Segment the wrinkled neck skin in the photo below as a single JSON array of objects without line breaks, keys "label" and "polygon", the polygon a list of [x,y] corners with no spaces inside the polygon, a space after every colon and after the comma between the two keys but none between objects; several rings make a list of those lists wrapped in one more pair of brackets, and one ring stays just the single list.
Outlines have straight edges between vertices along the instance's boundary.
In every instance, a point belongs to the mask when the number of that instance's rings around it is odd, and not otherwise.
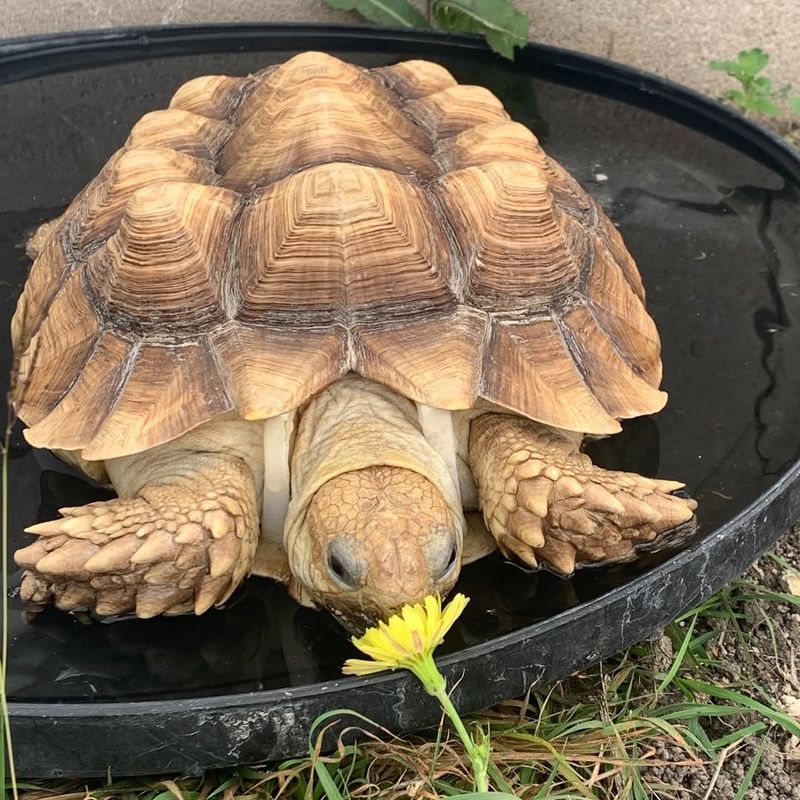
[{"label": "wrinkled neck skin", "polygon": [[405,603],[418,601],[431,592],[448,593],[457,579],[463,546],[464,522],[461,498],[454,469],[425,439],[414,404],[378,385],[350,375],[316,396],[302,413],[297,427],[291,464],[291,496],[284,531],[284,544],[293,576],[292,591],[298,599],[325,607],[350,630],[357,632],[398,610]]}]

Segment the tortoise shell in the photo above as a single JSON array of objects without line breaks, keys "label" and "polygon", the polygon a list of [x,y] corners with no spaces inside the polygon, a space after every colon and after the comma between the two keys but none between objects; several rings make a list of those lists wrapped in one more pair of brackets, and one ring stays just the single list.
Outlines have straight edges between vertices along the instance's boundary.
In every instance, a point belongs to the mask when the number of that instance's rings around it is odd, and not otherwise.
[{"label": "tortoise shell", "polygon": [[599,435],[619,430],[618,419],[650,413],[663,407],[659,336],[645,308],[641,278],[615,227],[565,170],[545,154],[529,129],[511,121],[499,100],[485,88],[458,84],[444,68],[422,60],[365,70],[324,54],[309,52],[249,77],[208,76],[189,81],[176,92],[168,109],[148,113],[134,126],[127,141],[51,227],[32,268],[11,327],[17,361],[14,403],[32,445],[78,451],[91,460],[127,455],[163,443],[226,411],[257,420],[288,412],[351,370],[415,400],[442,409],[467,409],[484,400],[554,426]]}]

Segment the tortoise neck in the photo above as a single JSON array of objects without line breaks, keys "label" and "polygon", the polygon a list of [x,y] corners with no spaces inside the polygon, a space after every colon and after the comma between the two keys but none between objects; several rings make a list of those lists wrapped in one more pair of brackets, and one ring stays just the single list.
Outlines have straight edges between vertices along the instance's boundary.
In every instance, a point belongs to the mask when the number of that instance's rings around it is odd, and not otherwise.
[{"label": "tortoise neck", "polygon": [[409,469],[428,479],[440,492],[457,519],[462,520],[463,516],[459,489],[450,468],[443,457],[426,439],[417,418],[417,410],[412,402],[379,385],[356,376],[348,376],[329,387],[311,401],[300,416],[291,459],[291,495],[283,540],[291,563],[293,549],[303,537],[307,509],[316,492],[328,481],[340,475],[373,466],[389,466]]}]

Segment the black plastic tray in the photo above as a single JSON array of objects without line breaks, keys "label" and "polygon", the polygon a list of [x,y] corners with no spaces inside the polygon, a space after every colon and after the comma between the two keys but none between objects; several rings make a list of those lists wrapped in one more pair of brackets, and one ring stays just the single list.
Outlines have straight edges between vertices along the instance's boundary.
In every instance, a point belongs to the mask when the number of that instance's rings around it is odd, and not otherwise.
[{"label": "black plastic tray", "polygon": [[[305,49],[321,49],[370,66],[413,57],[439,60],[463,82],[483,83],[499,95],[513,116],[532,127],[549,151],[570,169],[613,217],[639,263],[663,340],[668,408],[655,418],[630,421],[621,435],[594,445],[595,459],[612,466],[685,479],[700,503],[698,535],[682,552],[653,554],[634,566],[585,572],[570,581],[522,571],[496,556],[466,569],[460,585],[474,600],[442,651],[441,667],[454,684],[456,704],[465,711],[523,693],[532,684],[543,685],[657,632],[666,622],[725,584],[777,538],[797,516],[800,439],[800,288],[800,160],[782,141],[719,104],[667,81],[598,59],[541,46],[526,47],[513,65],[494,57],[478,39],[434,33],[312,26],[239,25],[103,31],[0,43],[0,249],[5,287],[0,299],[0,323],[6,328],[28,267],[18,244],[32,227],[59,212],[125,137],[133,120],[164,102],[184,79],[210,72],[246,72]],[[333,708],[351,708],[398,732],[436,723],[439,709],[405,673],[360,680],[338,678],[338,667],[351,650],[340,630],[323,615],[296,608],[277,585],[251,579],[226,609],[198,618],[85,625],[67,615],[46,612],[33,626],[24,623],[13,591],[10,623],[9,704],[18,772],[25,776],[91,775],[193,772],[226,765],[258,762],[301,753],[316,715]],[[12,548],[23,542],[22,527],[65,506],[104,495],[45,455],[33,453],[16,434],[12,451],[10,496]],[[10,354],[0,347],[0,374],[8,374]]]}]

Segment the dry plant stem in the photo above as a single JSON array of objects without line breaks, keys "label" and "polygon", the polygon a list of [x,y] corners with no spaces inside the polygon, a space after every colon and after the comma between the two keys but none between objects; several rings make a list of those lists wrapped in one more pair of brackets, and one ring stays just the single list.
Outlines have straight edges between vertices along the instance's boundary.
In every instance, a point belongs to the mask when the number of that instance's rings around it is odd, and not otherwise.
[{"label": "dry plant stem", "polygon": [[717,761],[715,770],[709,783],[708,788],[702,800],[710,800],[714,789],[720,776],[724,764],[731,752],[742,746],[741,742],[737,741],[730,744],[721,751]]},{"label": "dry plant stem", "polygon": [[[8,456],[11,431],[11,424],[6,427],[2,449],[2,501],[1,505],[2,521],[2,568],[3,572],[2,587],[2,622],[3,626],[2,657],[0,665],[0,708],[3,718],[3,736],[5,740],[5,749],[14,800],[18,799],[17,783],[14,762],[10,723],[8,711],[6,690],[7,679],[8,641],[8,487]],[[11,415],[11,409],[9,404],[9,419],[14,419]]]}]

